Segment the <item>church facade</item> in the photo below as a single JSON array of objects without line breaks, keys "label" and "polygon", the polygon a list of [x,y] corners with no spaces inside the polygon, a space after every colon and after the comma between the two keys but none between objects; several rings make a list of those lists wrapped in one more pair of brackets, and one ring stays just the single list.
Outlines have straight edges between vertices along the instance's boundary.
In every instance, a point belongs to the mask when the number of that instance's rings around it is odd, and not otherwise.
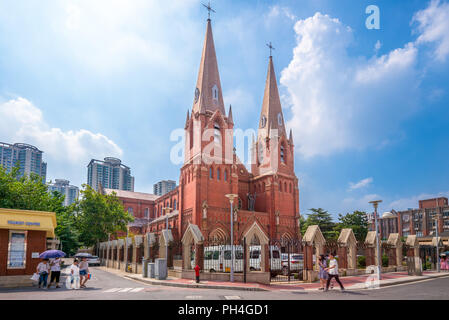
[{"label": "church facade", "polygon": [[189,224],[197,225],[206,239],[228,240],[230,236],[231,203],[225,195],[232,194],[239,196],[233,201],[234,239],[240,239],[247,229],[255,223],[272,239],[296,239],[300,238],[299,227],[299,193],[298,180],[294,171],[294,148],[292,132],[287,135],[277,84],[272,56],[269,57],[267,75],[262,107],[259,118],[257,138],[253,138],[251,150],[251,166],[249,171],[236,155],[234,145],[234,122],[231,105],[226,112],[223,96],[210,19],[208,19],[201,60],[192,108],[188,110],[185,125],[185,157],[183,166],[180,170],[179,185],[175,190],[155,200],[150,213],[151,222],[143,228],[143,232],[152,232],[159,234],[166,226],[167,221],[175,239],[180,240]]}]

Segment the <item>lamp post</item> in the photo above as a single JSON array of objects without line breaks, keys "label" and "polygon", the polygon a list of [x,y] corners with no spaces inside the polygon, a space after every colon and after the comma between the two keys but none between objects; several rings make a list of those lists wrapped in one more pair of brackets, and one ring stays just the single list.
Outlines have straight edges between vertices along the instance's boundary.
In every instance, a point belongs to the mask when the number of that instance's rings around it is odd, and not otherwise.
[{"label": "lamp post", "polygon": [[[163,210],[165,211],[166,221],[166,229],[168,232],[168,213],[173,209],[169,207],[164,207]],[[165,257],[167,261],[168,264],[168,243],[166,243],[165,246]]]},{"label": "lamp post", "polygon": [[438,223],[438,198],[436,198],[436,202],[435,215],[434,219],[435,221],[436,239],[436,258],[437,268],[437,272],[440,272],[440,266],[439,247],[439,242]]},{"label": "lamp post", "polygon": [[376,236],[377,256],[377,276],[379,282],[381,278],[381,262],[382,264],[380,253],[380,243],[378,225],[377,216],[377,212],[378,204],[382,202],[382,200],[377,200],[373,201],[368,202],[372,204],[373,204],[374,210],[375,228]]},{"label": "lamp post", "polygon": [[236,194],[226,194],[228,195],[224,195],[229,199],[231,207],[231,213],[230,217],[231,231],[231,261],[230,280],[232,282],[234,282],[234,253],[233,234],[233,200],[239,196]]},{"label": "lamp post", "polygon": [[125,241],[124,247],[126,251],[126,258],[125,269],[127,273],[128,271],[129,264],[128,262],[129,258],[128,257],[129,250],[128,249],[128,240],[129,230],[129,226],[127,226],[127,231]]}]

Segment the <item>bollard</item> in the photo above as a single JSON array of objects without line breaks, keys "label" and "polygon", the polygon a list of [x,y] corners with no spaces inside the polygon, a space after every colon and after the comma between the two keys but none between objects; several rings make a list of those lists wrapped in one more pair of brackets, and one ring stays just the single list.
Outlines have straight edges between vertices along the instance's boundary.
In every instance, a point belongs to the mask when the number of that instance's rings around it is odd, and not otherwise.
[{"label": "bollard", "polygon": [[155,278],[155,263],[149,263],[147,264],[148,268],[148,274],[147,274],[149,278]]},{"label": "bollard", "polygon": [[144,258],[142,258],[142,276],[143,278],[147,278],[148,276],[148,264],[146,259]]}]

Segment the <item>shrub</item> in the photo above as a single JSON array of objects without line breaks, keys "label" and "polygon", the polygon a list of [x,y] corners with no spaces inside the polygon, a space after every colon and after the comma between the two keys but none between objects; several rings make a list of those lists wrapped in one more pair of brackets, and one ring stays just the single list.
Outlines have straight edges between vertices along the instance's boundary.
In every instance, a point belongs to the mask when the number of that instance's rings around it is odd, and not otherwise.
[{"label": "shrub", "polygon": [[364,256],[358,256],[357,258],[357,262],[358,268],[365,268],[366,266],[366,257]]},{"label": "shrub", "polygon": [[382,258],[382,266],[384,267],[388,267],[388,261],[389,263],[388,259],[389,260],[387,255],[383,255]]}]

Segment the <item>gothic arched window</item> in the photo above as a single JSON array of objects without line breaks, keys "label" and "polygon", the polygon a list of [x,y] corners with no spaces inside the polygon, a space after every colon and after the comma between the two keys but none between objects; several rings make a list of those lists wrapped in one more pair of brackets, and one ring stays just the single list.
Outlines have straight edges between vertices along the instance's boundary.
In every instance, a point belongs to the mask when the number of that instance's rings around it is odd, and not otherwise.
[{"label": "gothic arched window", "polygon": [[220,143],[221,139],[221,135],[220,126],[219,124],[215,122],[214,125],[214,140],[216,143]]},{"label": "gothic arched window", "polygon": [[220,170],[221,169],[217,168],[217,180],[220,180]]},{"label": "gothic arched window", "polygon": [[281,145],[280,150],[281,162],[284,163],[285,163],[285,153],[284,146]]}]

